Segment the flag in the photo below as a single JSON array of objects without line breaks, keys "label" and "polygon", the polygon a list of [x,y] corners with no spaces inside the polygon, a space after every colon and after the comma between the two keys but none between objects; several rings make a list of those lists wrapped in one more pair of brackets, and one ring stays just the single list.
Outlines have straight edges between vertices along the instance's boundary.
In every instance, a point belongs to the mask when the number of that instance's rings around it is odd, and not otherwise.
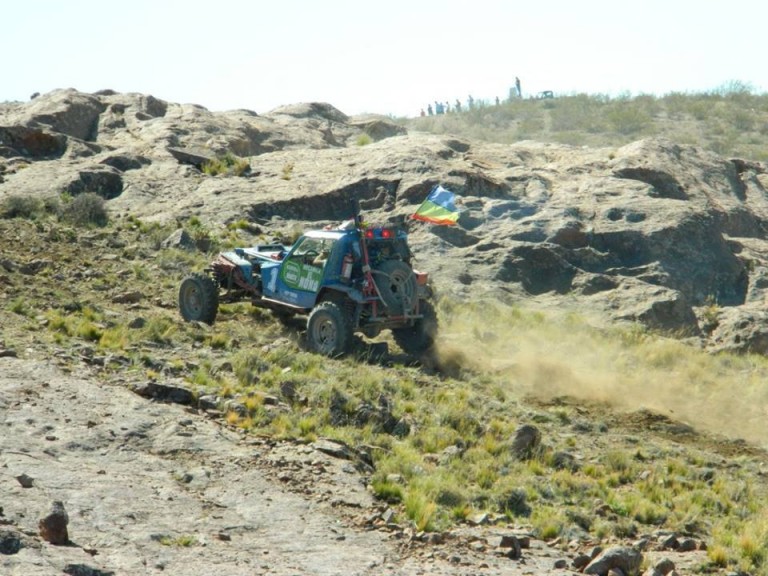
[{"label": "flag", "polygon": [[441,225],[455,225],[459,217],[459,211],[455,204],[456,195],[439,185],[436,185],[429,194],[426,199],[412,216],[413,220],[414,219]]}]

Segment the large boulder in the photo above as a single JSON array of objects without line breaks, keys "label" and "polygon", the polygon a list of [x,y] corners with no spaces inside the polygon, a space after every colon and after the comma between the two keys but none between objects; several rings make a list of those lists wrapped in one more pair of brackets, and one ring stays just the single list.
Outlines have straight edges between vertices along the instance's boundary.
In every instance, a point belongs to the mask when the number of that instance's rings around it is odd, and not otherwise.
[{"label": "large boulder", "polygon": [[303,103],[281,106],[268,112],[268,116],[290,116],[294,118],[301,119],[313,118],[317,119],[343,123],[348,121],[349,117],[329,103],[312,102],[310,103]]},{"label": "large boulder", "polygon": [[73,179],[69,182],[65,188],[66,192],[74,196],[88,192],[95,193],[108,200],[118,197],[123,191],[123,181],[120,171],[110,166],[100,165],[79,171]]},{"label": "large boulder", "polygon": [[33,100],[25,110],[27,126],[45,125],[52,131],[83,140],[95,140],[97,136],[97,128],[100,115],[104,110],[105,106],[97,97],[71,89],[54,91]]},{"label": "large boulder", "polygon": [[50,159],[60,157],[66,152],[68,138],[63,134],[52,132],[46,129],[38,128],[31,128],[24,126],[16,126],[4,127],[0,126],[0,157],[11,158],[17,156],[33,159]]}]

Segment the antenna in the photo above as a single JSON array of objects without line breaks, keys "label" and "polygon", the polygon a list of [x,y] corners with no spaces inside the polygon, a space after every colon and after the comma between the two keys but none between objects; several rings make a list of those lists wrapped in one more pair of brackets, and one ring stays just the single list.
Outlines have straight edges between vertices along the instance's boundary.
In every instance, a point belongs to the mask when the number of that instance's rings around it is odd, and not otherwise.
[{"label": "antenna", "polygon": [[352,208],[353,216],[355,223],[355,225],[359,227],[362,222],[362,218],[360,212],[360,206],[359,201],[357,197],[351,197],[350,201]]}]

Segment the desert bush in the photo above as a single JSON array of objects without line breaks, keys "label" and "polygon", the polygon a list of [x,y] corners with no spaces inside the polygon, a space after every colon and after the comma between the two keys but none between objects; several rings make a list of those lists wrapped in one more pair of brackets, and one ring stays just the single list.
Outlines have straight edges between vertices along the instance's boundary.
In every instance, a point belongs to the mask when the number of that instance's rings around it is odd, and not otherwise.
[{"label": "desert bush", "polygon": [[229,222],[227,225],[227,229],[231,231],[244,231],[254,235],[259,234],[261,231],[260,227],[256,224],[244,218],[242,218],[237,220]]},{"label": "desert bush", "polygon": [[250,164],[247,159],[239,158],[233,154],[228,152],[222,156],[215,158],[203,163],[202,168],[203,173],[210,176],[223,175],[243,176],[250,172]]},{"label": "desert bush", "polygon": [[604,99],[599,97],[591,97],[585,94],[581,94],[558,102],[558,106],[551,109],[550,113],[552,130],[558,132],[572,131],[577,130],[585,132],[593,132],[602,131],[604,125],[601,112],[604,104]]},{"label": "desert bush", "polygon": [[531,516],[531,523],[534,532],[539,539],[548,540],[559,537],[566,525],[567,521],[564,516],[564,510],[549,506],[537,506],[534,510]]},{"label": "desert bush", "polygon": [[131,333],[125,325],[117,325],[103,330],[99,339],[99,348],[109,350],[125,350],[131,342]]},{"label": "desert bush", "polygon": [[62,198],[56,195],[47,196],[42,199],[43,203],[46,213],[57,217],[61,216],[63,209],[63,205]]},{"label": "desert bush", "polygon": [[400,503],[403,499],[403,488],[398,484],[387,479],[376,478],[372,481],[371,486],[375,496],[382,501],[390,503]]},{"label": "desert bush", "polygon": [[731,80],[722,84],[711,91],[711,94],[739,101],[749,101],[754,90],[754,88],[751,84],[738,80]]},{"label": "desert bush", "polygon": [[689,109],[691,98],[688,94],[677,92],[672,92],[663,96],[659,101],[659,109],[667,114],[670,119],[675,120],[682,120],[690,114]]},{"label": "desert bush", "polygon": [[737,130],[746,132],[754,129],[756,122],[756,115],[751,111],[746,109],[739,108],[735,109],[730,109],[726,112],[725,116],[730,125]]},{"label": "desert bush", "polygon": [[517,127],[517,134],[520,139],[530,139],[534,137],[545,129],[545,120],[542,116],[527,114],[519,119]]},{"label": "desert bush", "polygon": [[652,123],[652,119],[650,115],[639,107],[627,106],[614,106],[607,112],[606,117],[610,126],[617,132],[624,135],[630,135],[642,132]]},{"label": "desert bush", "polygon": [[218,248],[218,243],[209,227],[194,215],[188,221],[185,228],[194,242],[197,249],[203,252],[208,252]]},{"label": "desert bush", "polygon": [[182,535],[175,537],[167,536],[163,536],[159,539],[159,543],[164,546],[177,547],[189,547],[198,544],[198,541],[196,537],[192,535]]},{"label": "desert bush", "polygon": [[139,236],[146,239],[151,247],[155,250],[161,250],[164,241],[176,230],[176,223],[157,223],[159,222],[146,223],[137,220],[132,229],[136,230]]},{"label": "desert bush", "polygon": [[225,334],[217,332],[214,332],[208,336],[207,340],[207,344],[214,349],[225,349],[229,347],[230,343],[229,337]]},{"label": "desert bush", "polygon": [[356,145],[359,146],[365,146],[370,144],[374,141],[373,140],[370,135],[366,133],[362,133],[357,137],[356,141]]},{"label": "desert bush", "polygon": [[177,329],[176,323],[167,317],[157,315],[149,318],[145,326],[140,330],[143,337],[152,342],[159,344],[170,344]]},{"label": "desert bush", "polygon": [[34,220],[42,216],[46,213],[46,208],[44,202],[41,198],[25,195],[16,194],[5,198],[0,205],[0,217],[8,219],[13,218],[22,218],[30,220]]},{"label": "desert bush", "polygon": [[46,313],[47,325],[48,329],[66,336],[71,336],[74,332],[73,321],[71,315],[64,315],[60,310],[50,310]]},{"label": "desert bush", "polygon": [[32,311],[28,299],[22,296],[19,296],[12,301],[8,307],[9,311],[10,311],[21,316],[32,316]]},{"label": "desert bush", "polygon": [[282,166],[281,172],[281,179],[288,181],[291,180],[293,172],[295,165],[292,163],[287,163]]},{"label": "desert bush", "polygon": [[762,160],[768,157],[760,136],[755,143],[757,132],[768,126],[768,95],[755,93],[750,85],[735,80],[709,92],[695,93],[674,92],[660,97],[646,94],[637,95],[623,94],[617,97],[598,94],[572,94],[546,100],[526,100],[518,99],[495,106],[482,106],[456,113],[402,120],[404,127],[437,134],[447,134],[501,143],[510,143],[523,139],[558,142],[571,145],[622,146],[632,139],[649,136],[663,136],[679,142],[705,146],[719,154]]},{"label": "desert bush", "polygon": [[271,366],[265,360],[259,352],[243,350],[237,353],[232,360],[234,374],[241,385],[248,386],[255,384],[260,380],[262,374],[268,370]]},{"label": "desert bush", "polygon": [[97,226],[102,227],[107,225],[109,221],[109,217],[104,198],[96,193],[86,192],[76,196],[64,205],[61,215],[62,219],[67,222],[76,226]]},{"label": "desert bush", "polygon": [[417,530],[422,531],[430,531],[434,530],[436,526],[437,504],[420,492],[409,492],[404,501],[405,513],[408,518],[413,522]]}]

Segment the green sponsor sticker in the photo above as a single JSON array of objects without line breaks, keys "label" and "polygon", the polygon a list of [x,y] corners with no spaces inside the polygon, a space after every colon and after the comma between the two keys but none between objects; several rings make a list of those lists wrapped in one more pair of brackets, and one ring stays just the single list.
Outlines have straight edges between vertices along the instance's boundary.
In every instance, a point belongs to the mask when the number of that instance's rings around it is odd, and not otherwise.
[{"label": "green sponsor sticker", "polygon": [[322,269],[312,265],[299,263],[292,261],[288,261],[283,265],[282,272],[282,276],[283,280],[288,287],[294,289],[312,292],[316,292],[318,290],[322,276]]}]

